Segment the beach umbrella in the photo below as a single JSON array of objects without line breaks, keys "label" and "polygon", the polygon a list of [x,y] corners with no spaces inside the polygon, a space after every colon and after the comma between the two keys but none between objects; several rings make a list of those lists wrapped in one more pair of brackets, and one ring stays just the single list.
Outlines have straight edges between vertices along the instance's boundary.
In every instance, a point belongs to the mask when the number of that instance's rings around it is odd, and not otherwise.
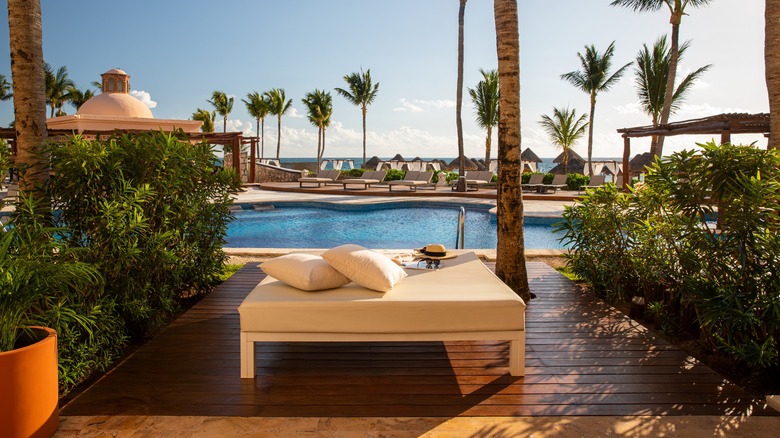
[{"label": "beach umbrella", "polygon": [[368,169],[376,169],[380,162],[380,159],[376,156],[374,156],[368,160],[367,161],[363,166],[363,168]]},{"label": "beach umbrella", "polygon": [[521,160],[523,161],[532,162],[536,162],[538,163],[544,161],[540,158],[539,158],[537,154],[533,152],[530,148],[527,148],[521,152]]},{"label": "beach umbrella", "polygon": [[[569,156],[568,169],[568,173],[575,173],[582,174],[586,163],[581,157],[578,156],[573,158]],[[564,167],[562,161],[559,164],[549,171],[549,173],[556,174],[565,174]]]}]

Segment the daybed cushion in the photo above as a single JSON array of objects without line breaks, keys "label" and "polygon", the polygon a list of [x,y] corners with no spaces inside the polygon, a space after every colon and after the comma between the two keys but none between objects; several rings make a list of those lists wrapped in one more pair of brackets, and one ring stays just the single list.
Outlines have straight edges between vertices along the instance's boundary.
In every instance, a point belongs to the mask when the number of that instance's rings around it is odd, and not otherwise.
[{"label": "daybed cushion", "polygon": [[269,276],[251,292],[239,307],[241,330],[245,332],[278,333],[326,333],[341,334],[352,333],[363,334],[446,333],[525,330],[525,304],[513,291],[502,282],[471,252],[443,262],[444,268],[437,270],[409,270],[407,278],[390,291],[380,294],[354,283],[332,290],[310,293],[293,288]]},{"label": "daybed cushion", "polygon": [[390,290],[408,275],[404,270],[385,255],[372,251],[359,245],[347,244],[325,251],[322,256],[331,266],[354,282],[364,287],[378,291],[385,292]]},{"label": "daybed cushion", "polygon": [[332,267],[321,257],[309,254],[296,253],[278,257],[262,263],[260,267],[266,274],[296,288],[306,291],[313,291],[337,288],[349,283],[350,279]]}]

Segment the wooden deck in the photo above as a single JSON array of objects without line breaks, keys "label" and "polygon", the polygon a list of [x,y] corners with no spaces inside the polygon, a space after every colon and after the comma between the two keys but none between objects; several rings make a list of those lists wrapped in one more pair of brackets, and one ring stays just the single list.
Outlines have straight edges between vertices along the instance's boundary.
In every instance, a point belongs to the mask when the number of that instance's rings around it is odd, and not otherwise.
[{"label": "wooden deck", "polygon": [[611,415],[776,415],[771,409],[719,375],[588,294],[582,294],[574,284],[543,263],[528,263],[531,288],[538,296],[527,308],[527,375],[521,379],[508,375],[507,342],[475,342],[291,344],[285,343],[262,344],[257,347],[258,376],[254,382],[239,379],[239,320],[236,308],[264,274],[252,262],[108,374],[61,409],[61,415],[260,416],[401,417]]}]

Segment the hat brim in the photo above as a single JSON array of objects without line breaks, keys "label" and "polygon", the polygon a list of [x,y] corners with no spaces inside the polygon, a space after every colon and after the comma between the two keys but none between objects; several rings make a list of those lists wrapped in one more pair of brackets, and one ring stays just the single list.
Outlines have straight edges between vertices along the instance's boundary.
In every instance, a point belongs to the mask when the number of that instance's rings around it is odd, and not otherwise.
[{"label": "hat brim", "polygon": [[[444,255],[434,255],[418,249],[419,250],[415,250],[418,258],[425,259],[433,259],[442,260],[451,259],[457,257],[457,254],[451,253],[444,253]],[[440,253],[434,253],[437,254],[442,254]]]}]

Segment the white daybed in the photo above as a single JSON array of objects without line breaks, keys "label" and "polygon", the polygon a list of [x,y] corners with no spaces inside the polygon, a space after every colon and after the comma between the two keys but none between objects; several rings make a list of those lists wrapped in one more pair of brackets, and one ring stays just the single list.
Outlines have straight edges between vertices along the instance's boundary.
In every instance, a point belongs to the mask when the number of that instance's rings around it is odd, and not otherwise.
[{"label": "white daybed", "polygon": [[477,340],[510,340],[509,369],[512,376],[523,376],[525,372],[525,303],[490,271],[472,252],[444,262],[440,270],[407,270],[409,276],[389,291],[384,293],[364,288],[354,283],[337,289],[309,292],[291,287],[269,276],[254,288],[238,308],[240,319],[241,378],[254,378],[256,374],[255,359],[255,342],[298,342],[421,341]]}]

